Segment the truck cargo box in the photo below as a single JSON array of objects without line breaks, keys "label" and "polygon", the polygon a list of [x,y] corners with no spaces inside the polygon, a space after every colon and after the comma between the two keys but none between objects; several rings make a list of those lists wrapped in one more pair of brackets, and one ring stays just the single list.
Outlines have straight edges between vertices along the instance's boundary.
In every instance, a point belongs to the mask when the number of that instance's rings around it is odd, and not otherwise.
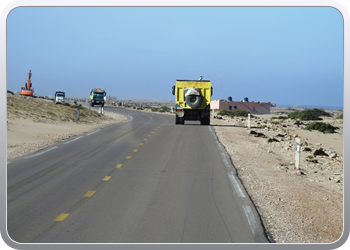
[{"label": "truck cargo box", "polygon": [[[212,89],[211,85],[212,87],[211,81],[207,80],[176,80],[175,91],[175,96],[176,100],[175,100],[178,105],[185,109],[203,109],[208,105],[209,105],[211,101]],[[200,103],[197,107],[191,107],[189,102],[191,102],[190,98],[186,96],[186,90],[188,95],[191,95],[191,90],[193,94],[196,90],[201,97],[202,99]],[[189,101],[186,102],[186,97]]]}]

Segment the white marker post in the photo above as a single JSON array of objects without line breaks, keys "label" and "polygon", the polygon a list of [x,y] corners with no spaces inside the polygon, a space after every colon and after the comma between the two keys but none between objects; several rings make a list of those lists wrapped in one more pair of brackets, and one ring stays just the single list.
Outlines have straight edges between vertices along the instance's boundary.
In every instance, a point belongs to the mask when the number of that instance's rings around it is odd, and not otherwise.
[{"label": "white marker post", "polygon": [[101,104],[99,108],[99,113],[102,114],[103,114],[103,106]]},{"label": "white marker post", "polygon": [[295,160],[295,164],[294,168],[298,170],[299,169],[300,161],[300,138],[296,138],[296,151]]},{"label": "white marker post", "polygon": [[251,115],[252,114],[248,113],[248,129],[252,128],[251,127],[251,121],[250,123],[251,119]]}]

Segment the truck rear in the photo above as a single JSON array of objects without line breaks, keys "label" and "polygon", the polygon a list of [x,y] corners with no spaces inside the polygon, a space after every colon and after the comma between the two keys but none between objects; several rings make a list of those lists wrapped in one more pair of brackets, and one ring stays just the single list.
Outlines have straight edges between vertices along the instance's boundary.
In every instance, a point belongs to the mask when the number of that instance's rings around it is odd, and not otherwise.
[{"label": "truck rear", "polygon": [[175,124],[184,124],[184,120],[193,121],[200,121],[201,125],[210,125],[210,105],[212,93],[212,86],[211,81],[207,80],[176,80],[176,83],[173,87],[172,94],[175,95],[176,108],[175,113]]}]

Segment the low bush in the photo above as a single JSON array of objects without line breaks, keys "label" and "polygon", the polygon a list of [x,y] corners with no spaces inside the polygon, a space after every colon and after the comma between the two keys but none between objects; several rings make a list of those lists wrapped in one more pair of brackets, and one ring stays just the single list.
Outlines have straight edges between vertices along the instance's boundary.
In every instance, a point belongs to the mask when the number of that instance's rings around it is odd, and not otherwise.
[{"label": "low bush", "polygon": [[319,116],[323,116],[332,117],[330,116],[332,115],[327,112],[321,109],[311,109],[310,111],[315,114]]},{"label": "low bush", "polygon": [[335,131],[337,128],[327,123],[319,122],[314,122],[305,127],[306,130],[317,130],[324,133],[335,133]]},{"label": "low bush", "polygon": [[280,116],[276,117],[271,117],[272,121],[274,119],[278,119],[283,120],[288,119],[288,116]]},{"label": "low bush", "polygon": [[302,111],[296,111],[289,114],[288,117],[292,119],[309,120],[322,120],[318,115],[314,113],[309,110],[306,110]]},{"label": "low bush", "polygon": [[171,110],[169,107],[165,106],[161,106],[159,109],[160,112],[170,112]]},{"label": "low bush", "polygon": [[233,116],[248,117],[249,112],[248,112],[244,110],[235,110],[237,111],[233,111]]},{"label": "low bush", "polygon": [[154,112],[158,112],[158,108],[151,108],[151,111]]},{"label": "low bush", "polygon": [[320,109],[307,109],[305,110],[292,112],[287,116],[292,119],[309,120],[321,120],[323,119],[318,116],[326,116],[330,117],[331,115],[328,113]]},{"label": "low bush", "polygon": [[[236,110],[232,111],[224,110],[219,110],[219,111],[217,115],[223,116],[236,117],[248,117],[249,112],[248,112],[244,110]],[[253,117],[252,114],[251,117]]]},{"label": "low bush", "polygon": [[227,115],[228,116],[232,115],[232,112],[227,110],[221,109],[223,110],[219,110],[217,114],[218,115],[223,116]]}]

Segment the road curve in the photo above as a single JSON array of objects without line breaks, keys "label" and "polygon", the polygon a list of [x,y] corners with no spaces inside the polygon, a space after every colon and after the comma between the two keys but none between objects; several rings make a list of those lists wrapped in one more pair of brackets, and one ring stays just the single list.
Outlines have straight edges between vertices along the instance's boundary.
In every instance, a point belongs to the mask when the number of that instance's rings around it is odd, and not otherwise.
[{"label": "road curve", "polygon": [[256,210],[237,177],[236,173],[225,151],[218,141],[211,127],[195,124],[175,125],[173,116],[143,112],[113,107],[104,109],[130,116],[128,121],[104,127],[41,151],[11,161],[7,168],[7,224],[8,234],[13,241],[23,243],[245,243],[268,242]]}]

